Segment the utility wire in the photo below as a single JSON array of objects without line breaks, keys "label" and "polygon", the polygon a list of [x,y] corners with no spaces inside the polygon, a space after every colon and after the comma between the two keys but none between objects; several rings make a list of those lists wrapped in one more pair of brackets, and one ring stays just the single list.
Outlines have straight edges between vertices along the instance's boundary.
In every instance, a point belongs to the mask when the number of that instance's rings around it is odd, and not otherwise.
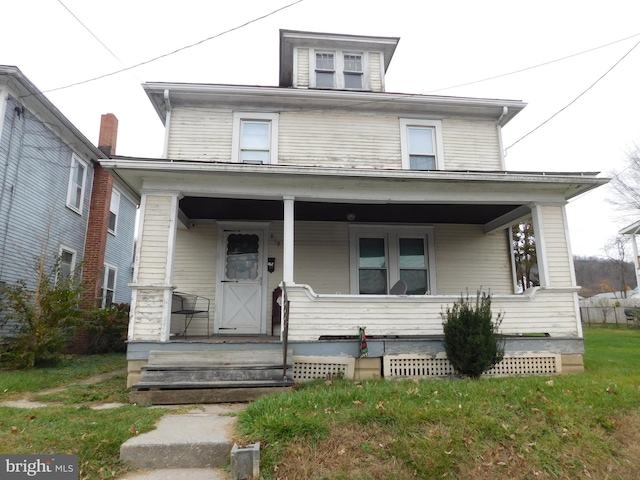
[{"label": "utility wire", "polygon": [[88,79],[71,84],[43,91],[42,93],[47,93],[61,90],[84,84],[121,73],[158,60],[175,54],[190,48],[194,47],[232,32],[269,17],[281,11],[291,7],[304,1],[305,0],[298,0],[273,11],[222,32],[199,41],[182,47],[172,51],[125,68],[112,72]]},{"label": "utility wire", "polygon": [[573,104],[590,90],[606,76],[624,60],[640,43],[638,42],[628,51],[611,67],[602,75],[586,89],[576,97],[570,102],[533,129],[526,134],[521,137],[504,150],[505,152],[514,146],[522,140],[539,129],[566,109]]}]

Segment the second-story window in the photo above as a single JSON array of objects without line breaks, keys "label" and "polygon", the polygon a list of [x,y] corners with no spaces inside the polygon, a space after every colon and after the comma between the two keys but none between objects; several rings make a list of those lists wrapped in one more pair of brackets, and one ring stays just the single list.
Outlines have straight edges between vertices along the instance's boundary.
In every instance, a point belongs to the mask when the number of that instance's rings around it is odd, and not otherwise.
[{"label": "second-story window", "polygon": [[278,150],[277,146],[278,130],[278,113],[234,112],[232,158],[232,162],[258,164],[273,164],[277,163]]},{"label": "second-story window", "polygon": [[110,213],[108,225],[108,231],[115,235],[116,233],[118,213],[119,213],[120,194],[117,190],[113,189],[112,191],[110,205]]},{"label": "second-story window", "polygon": [[78,213],[82,214],[87,171],[87,164],[81,160],[73,153],[72,157],[67,198],[67,206]]},{"label": "second-story window", "polygon": [[420,170],[424,171],[444,169],[444,159],[442,133],[442,121],[438,120],[416,119],[400,119],[400,131],[402,162],[403,169],[410,170]]}]

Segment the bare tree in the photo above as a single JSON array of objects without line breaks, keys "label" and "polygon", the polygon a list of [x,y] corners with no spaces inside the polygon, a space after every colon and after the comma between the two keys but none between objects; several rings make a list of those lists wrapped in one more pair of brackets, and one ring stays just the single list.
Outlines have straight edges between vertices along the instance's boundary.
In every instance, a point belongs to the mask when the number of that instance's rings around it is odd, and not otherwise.
[{"label": "bare tree", "polygon": [[637,217],[640,212],[640,144],[636,143],[626,152],[626,165],[622,170],[613,174],[611,180],[608,184],[611,194],[608,200],[622,212],[626,214],[631,214]]},{"label": "bare tree", "polygon": [[621,293],[622,298],[627,298],[627,290],[630,286],[630,277],[628,265],[629,247],[629,238],[624,236],[616,236],[607,243],[604,248],[607,259],[607,264],[612,274],[617,281],[617,287]]}]

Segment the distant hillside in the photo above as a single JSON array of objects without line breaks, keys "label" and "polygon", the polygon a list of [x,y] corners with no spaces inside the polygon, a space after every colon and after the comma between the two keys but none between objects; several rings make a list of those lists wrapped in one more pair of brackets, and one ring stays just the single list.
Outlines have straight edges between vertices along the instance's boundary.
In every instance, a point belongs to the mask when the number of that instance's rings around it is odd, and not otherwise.
[{"label": "distant hillside", "polygon": [[621,267],[610,260],[596,257],[574,257],[574,263],[577,285],[583,287],[578,294],[583,297],[590,297],[597,294],[607,292],[619,291],[623,290],[623,282],[627,290],[633,290],[636,286],[636,281],[633,263],[627,262]]}]

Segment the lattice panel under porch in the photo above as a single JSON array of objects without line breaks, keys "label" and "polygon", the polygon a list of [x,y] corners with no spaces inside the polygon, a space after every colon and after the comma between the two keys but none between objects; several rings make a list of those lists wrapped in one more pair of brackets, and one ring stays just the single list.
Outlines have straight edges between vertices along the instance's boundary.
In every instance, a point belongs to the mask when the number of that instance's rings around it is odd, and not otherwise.
[{"label": "lattice panel under porch", "polygon": [[[446,376],[455,374],[455,370],[446,357],[439,355],[434,358],[430,357],[425,354],[402,354],[398,355],[386,355],[383,359],[383,373],[386,378],[421,378]],[[529,374],[553,374],[561,372],[561,355],[557,354],[542,355],[538,354],[522,355],[505,356],[501,362],[484,374],[493,376]]]},{"label": "lattice panel under porch", "polygon": [[293,378],[295,382],[301,382],[321,378],[328,378],[334,376],[343,376],[344,378],[353,379],[355,370],[355,358],[339,357],[309,356],[293,356]]}]

